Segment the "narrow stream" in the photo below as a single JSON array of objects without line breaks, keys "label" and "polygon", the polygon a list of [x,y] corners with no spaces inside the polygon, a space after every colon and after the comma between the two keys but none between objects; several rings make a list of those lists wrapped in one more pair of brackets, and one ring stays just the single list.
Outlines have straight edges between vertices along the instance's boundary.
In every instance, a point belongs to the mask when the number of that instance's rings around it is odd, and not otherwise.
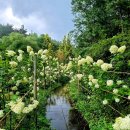
[{"label": "narrow stream", "polygon": [[76,110],[72,109],[71,105],[68,99],[67,89],[66,85],[65,87],[62,87],[56,90],[48,99],[48,105],[46,107],[46,115],[47,119],[49,119],[51,123],[51,126],[52,130],[82,130],[89,130],[88,125],[87,127],[86,122],[82,121],[81,116]]}]

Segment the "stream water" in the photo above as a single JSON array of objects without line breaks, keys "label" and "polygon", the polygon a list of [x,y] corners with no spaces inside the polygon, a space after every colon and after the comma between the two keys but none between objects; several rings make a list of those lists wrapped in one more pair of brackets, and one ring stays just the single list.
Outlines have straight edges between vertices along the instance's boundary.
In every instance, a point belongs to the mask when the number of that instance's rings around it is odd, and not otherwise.
[{"label": "stream water", "polygon": [[68,95],[67,92],[67,87],[65,86],[66,87],[62,87],[56,90],[48,99],[48,103],[46,107],[46,115],[47,119],[49,119],[51,123],[51,126],[52,130],[82,130],[89,130],[89,129],[85,121],[82,120],[81,116],[77,111],[73,109],[69,101]]}]

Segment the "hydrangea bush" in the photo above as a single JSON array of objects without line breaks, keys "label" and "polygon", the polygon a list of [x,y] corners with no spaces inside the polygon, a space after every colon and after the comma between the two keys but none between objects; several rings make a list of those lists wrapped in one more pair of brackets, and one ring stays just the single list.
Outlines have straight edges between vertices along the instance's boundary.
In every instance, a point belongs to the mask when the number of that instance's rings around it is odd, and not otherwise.
[{"label": "hydrangea bush", "polygon": [[[7,51],[1,53],[0,56],[0,69],[1,73],[0,86],[0,100],[1,98],[0,107],[0,121],[4,120],[6,116],[6,114],[11,112],[13,117],[14,115],[17,121],[21,115],[21,118],[22,116],[32,112],[38,107],[39,101],[35,99],[34,98],[34,91],[33,87],[35,82],[36,82],[37,86],[37,96],[39,93],[39,89],[46,89],[50,87],[51,87],[51,85],[57,83],[61,76],[61,74],[65,74],[65,69],[64,65],[59,63],[57,58],[53,57],[49,54],[48,50],[42,50],[42,49],[37,52],[35,52],[31,46],[27,46],[27,51],[25,52],[22,50],[15,51],[11,50],[5,50]],[[34,82],[34,62],[36,56],[36,71],[37,75],[36,78],[38,78]]]},{"label": "hydrangea bush", "polygon": [[[95,113],[95,118],[100,118],[99,115],[104,116],[107,120],[111,122],[115,118],[119,116],[123,116],[129,114],[130,112],[130,104],[129,106],[130,100],[130,89],[129,87],[130,81],[129,77],[130,73],[128,72],[129,68],[128,63],[127,66],[123,66],[124,62],[127,62],[126,59],[127,46],[125,45],[121,46],[113,45],[109,48],[109,50],[111,54],[108,64],[105,60],[99,58],[96,62],[92,57],[86,55],[86,58],[80,56],[71,60],[68,65],[69,71],[69,72],[73,74],[73,75],[70,82],[70,88],[74,83],[77,88],[80,95],[84,94],[86,97],[86,102],[90,108],[86,108],[86,111]],[[128,125],[123,126],[125,123],[125,118],[122,117],[122,120],[117,120],[113,126],[113,130],[129,130],[130,126]],[[129,116],[127,116],[127,122],[129,122]]]},{"label": "hydrangea bush", "polygon": [[[35,52],[31,46],[27,46],[27,51],[25,52],[22,50],[15,51],[11,50],[6,50],[6,53],[2,52],[0,55],[0,67],[1,71],[0,88],[0,96],[1,100],[0,113],[0,120],[4,118],[8,112],[12,111],[11,112],[16,119],[32,112],[35,111],[39,104],[39,101],[33,98],[34,90],[33,88],[34,82],[37,84],[37,96],[39,93],[40,89],[46,89],[53,86],[51,85],[64,80],[66,81],[63,77],[67,77],[71,79],[69,85],[75,87],[76,91],[77,91],[75,95],[72,94],[75,100],[81,99],[77,106],[83,113],[84,111],[85,119],[92,118],[99,119],[99,123],[104,123],[106,129],[110,128],[116,130],[130,130],[129,120],[130,108],[129,104],[130,100],[130,90],[129,88],[130,80],[128,75],[130,75],[129,71],[129,64],[124,63],[128,58],[127,52],[129,47],[125,45],[119,46],[113,45],[108,48],[110,55],[109,59],[105,60],[101,58],[95,60],[94,58],[89,55],[82,57],[81,56],[73,58],[70,57],[68,64],[59,63],[58,59],[54,56],[50,55],[48,50],[44,50],[40,49],[39,51]],[[36,72],[37,74],[36,81],[34,81],[34,63],[36,57]],[[113,122],[113,125],[108,125],[103,121],[109,122]],[[123,125],[125,121],[128,125]],[[90,126],[94,126],[93,125],[90,121]],[[117,118],[115,121],[114,123],[115,118]],[[88,113],[85,112],[88,111]]]}]

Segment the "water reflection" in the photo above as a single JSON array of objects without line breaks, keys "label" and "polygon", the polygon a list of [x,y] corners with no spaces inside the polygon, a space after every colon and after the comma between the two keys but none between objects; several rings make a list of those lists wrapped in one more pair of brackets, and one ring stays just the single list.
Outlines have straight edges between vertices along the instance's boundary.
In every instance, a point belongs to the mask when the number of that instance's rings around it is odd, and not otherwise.
[{"label": "water reflection", "polygon": [[46,108],[46,116],[51,122],[51,124],[52,130],[54,129],[59,130],[89,130],[86,124],[87,123],[83,121],[79,113],[75,110],[73,110],[69,102],[68,97],[67,91],[67,87],[65,87],[67,86],[63,87],[55,91],[56,92],[52,94],[48,99],[48,104]]}]

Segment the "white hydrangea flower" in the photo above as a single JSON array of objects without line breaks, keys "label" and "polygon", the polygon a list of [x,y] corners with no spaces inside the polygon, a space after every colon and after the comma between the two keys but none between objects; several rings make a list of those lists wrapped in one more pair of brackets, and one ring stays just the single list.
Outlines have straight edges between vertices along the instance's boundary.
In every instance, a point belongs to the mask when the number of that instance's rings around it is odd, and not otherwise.
[{"label": "white hydrangea flower", "polygon": [[122,119],[122,117],[120,117],[116,118],[116,120],[115,124],[113,124],[113,126],[114,130],[120,130],[120,126]]},{"label": "white hydrangea flower", "polygon": [[117,83],[117,85],[120,85],[124,82],[122,80],[118,80]]},{"label": "white hydrangea flower", "polygon": [[96,66],[96,62],[93,62],[93,66]]},{"label": "white hydrangea flower", "polygon": [[29,55],[32,56],[34,56],[36,54],[32,51],[30,51]]},{"label": "white hydrangea flower", "polygon": [[88,96],[87,95],[87,99],[90,99],[92,97]]},{"label": "white hydrangea flower", "polygon": [[4,115],[4,111],[2,110],[0,110],[0,117],[1,119]]},{"label": "white hydrangea flower", "polygon": [[104,105],[108,104],[108,100],[106,99],[104,100],[103,101],[103,105]]},{"label": "white hydrangea flower", "polygon": [[20,86],[19,85],[21,82],[21,80],[17,80],[16,82],[16,86]]},{"label": "white hydrangea flower", "polygon": [[98,79],[92,79],[92,83],[95,84],[99,83],[98,82]]},{"label": "white hydrangea flower", "polygon": [[87,62],[85,58],[81,58],[83,59],[78,60],[78,66],[82,65]]},{"label": "white hydrangea flower", "polygon": [[79,79],[77,80],[81,80],[83,76],[83,74],[78,74],[75,76]]},{"label": "white hydrangea flower", "polygon": [[28,78],[27,77],[23,77],[22,83],[23,82],[24,83],[28,83]]},{"label": "white hydrangea flower", "polygon": [[118,50],[119,53],[124,53],[125,49],[126,51],[126,46],[124,45],[125,46],[121,46]]},{"label": "white hydrangea flower", "polygon": [[17,90],[16,95],[19,95],[21,93],[18,91]]},{"label": "white hydrangea flower", "polygon": [[95,88],[99,88],[99,84],[95,84]]},{"label": "white hydrangea flower", "polygon": [[23,58],[22,54],[21,53],[18,57],[17,55],[17,59],[20,63],[21,62]]},{"label": "white hydrangea flower", "polygon": [[128,115],[124,118],[123,119],[120,126],[121,130],[130,130],[130,115]]},{"label": "white hydrangea flower", "polygon": [[35,55],[38,55],[38,53],[35,53]]},{"label": "white hydrangea flower", "polygon": [[9,57],[13,56],[17,53],[11,50],[7,50],[7,53],[6,53],[8,57]]},{"label": "white hydrangea flower", "polygon": [[101,66],[104,62],[104,61],[100,59],[98,60],[97,60],[96,64],[97,66]]},{"label": "white hydrangea flower", "polygon": [[130,99],[130,94],[128,97],[129,101]]},{"label": "white hydrangea flower", "polygon": [[112,54],[113,54],[117,53],[118,49],[119,48],[115,45],[112,45],[109,50]]},{"label": "white hydrangea flower", "polygon": [[28,108],[30,107],[24,107],[24,108],[22,112],[22,113],[26,113],[26,114],[31,112],[32,111]]},{"label": "white hydrangea flower", "polygon": [[113,89],[113,93],[116,94],[118,93],[118,89]]},{"label": "white hydrangea flower", "polygon": [[10,96],[14,95],[14,93],[13,92],[9,92]]},{"label": "white hydrangea flower", "polygon": [[21,114],[24,108],[25,104],[25,103],[21,101],[15,104],[16,105],[11,106],[11,110],[15,113],[17,114]]},{"label": "white hydrangea flower", "polygon": [[113,129],[116,130],[130,130],[130,115],[125,116],[124,118],[120,117],[116,118],[115,123],[113,125]]},{"label": "white hydrangea flower", "polygon": [[92,82],[88,82],[89,86],[92,86]]},{"label": "white hydrangea flower", "polygon": [[91,80],[94,79],[93,75],[89,75],[89,77],[88,75],[89,81],[93,81]]},{"label": "white hydrangea flower", "polygon": [[13,77],[10,79],[15,80],[15,78]]},{"label": "white hydrangea flower", "polygon": [[35,109],[36,107],[37,105],[38,107],[39,102],[37,100],[33,100],[34,106]]},{"label": "white hydrangea flower", "polygon": [[41,59],[46,60],[47,60],[47,59],[46,55],[41,55]]},{"label": "white hydrangea flower", "polygon": [[72,62],[73,61],[69,61],[68,65],[67,66],[67,70],[71,69],[73,65]]},{"label": "white hydrangea flower", "polygon": [[22,102],[22,98],[18,98],[16,101],[18,104],[18,102]]},{"label": "white hydrangea flower", "polygon": [[10,61],[9,63],[11,67],[11,68],[15,68],[18,64],[18,63],[14,61]]},{"label": "white hydrangea flower", "polygon": [[101,65],[101,69],[104,71],[106,71],[112,68],[112,64],[104,63]]},{"label": "white hydrangea flower", "polygon": [[119,98],[115,98],[115,102],[118,102],[116,103],[120,102],[120,99]]},{"label": "white hydrangea flower", "polygon": [[112,64],[108,64],[108,69],[111,69],[112,68]]},{"label": "white hydrangea flower", "polygon": [[10,101],[7,105],[11,107],[13,107],[16,103],[14,101]]},{"label": "white hydrangea flower", "polygon": [[31,68],[28,68],[28,72],[32,71],[31,70]]},{"label": "white hydrangea flower", "polygon": [[48,50],[46,48],[43,52],[43,54],[47,54],[48,52]]},{"label": "white hydrangea flower", "polygon": [[34,50],[33,49],[31,46],[27,46],[27,52],[29,53]]},{"label": "white hydrangea flower", "polygon": [[42,72],[40,72],[40,75],[43,76],[45,74]]},{"label": "white hydrangea flower", "polygon": [[18,90],[17,86],[15,86],[10,89],[13,91],[14,91]]},{"label": "white hydrangea flower", "polygon": [[107,86],[112,86],[113,84],[113,80],[107,80]]},{"label": "white hydrangea flower", "polygon": [[40,81],[39,77],[37,80],[37,83],[41,82]]},{"label": "white hydrangea flower", "polygon": [[18,50],[19,54],[23,54],[25,52],[22,50]]},{"label": "white hydrangea flower", "polygon": [[124,88],[128,88],[128,86],[126,85],[121,86]]},{"label": "white hydrangea flower", "polygon": [[86,60],[87,64],[89,64],[93,63],[93,58],[89,56],[86,56]]},{"label": "white hydrangea flower", "polygon": [[37,100],[33,100],[33,103],[28,105],[26,108],[25,106],[22,112],[23,113],[29,113],[30,112],[38,106],[39,102]]},{"label": "white hydrangea flower", "polygon": [[43,49],[41,49],[38,51],[38,55],[42,55],[43,53]]}]

